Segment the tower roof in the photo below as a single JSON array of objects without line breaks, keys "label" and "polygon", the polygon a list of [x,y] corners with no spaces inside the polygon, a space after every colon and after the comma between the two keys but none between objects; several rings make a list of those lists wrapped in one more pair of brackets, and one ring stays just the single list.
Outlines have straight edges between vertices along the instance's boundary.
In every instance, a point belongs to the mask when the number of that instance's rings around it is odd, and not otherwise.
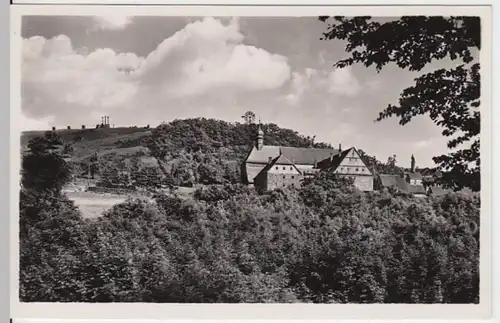
[{"label": "tower roof", "polygon": [[264,134],[264,132],[261,127],[259,123],[258,132],[258,136],[263,136]]}]

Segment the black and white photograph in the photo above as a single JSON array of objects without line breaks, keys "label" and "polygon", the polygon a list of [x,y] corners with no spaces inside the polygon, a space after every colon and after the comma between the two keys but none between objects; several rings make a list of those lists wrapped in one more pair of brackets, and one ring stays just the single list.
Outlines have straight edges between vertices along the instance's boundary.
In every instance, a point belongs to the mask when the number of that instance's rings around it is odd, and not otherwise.
[{"label": "black and white photograph", "polygon": [[18,286],[16,297],[20,303],[167,303],[417,304],[482,304],[490,302],[481,280],[490,278],[490,268],[481,269],[480,262],[489,263],[489,255],[480,254],[480,241],[490,251],[483,220],[492,216],[483,209],[491,180],[482,167],[490,167],[489,139],[490,89],[484,87],[484,50],[491,38],[483,15],[463,14],[420,15],[409,10],[400,15],[382,15],[360,10],[358,15],[338,15],[331,9],[319,15],[169,15],[167,11],[146,15],[122,14],[118,7],[112,12],[79,15],[76,9],[69,14],[21,15],[19,35],[19,106],[16,113],[20,153],[17,166],[18,224]]}]

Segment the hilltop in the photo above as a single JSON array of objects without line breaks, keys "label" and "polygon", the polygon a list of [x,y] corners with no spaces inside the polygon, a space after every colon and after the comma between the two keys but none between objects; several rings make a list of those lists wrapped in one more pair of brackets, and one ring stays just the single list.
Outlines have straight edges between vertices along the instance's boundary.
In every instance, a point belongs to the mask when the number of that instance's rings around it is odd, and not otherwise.
[{"label": "hilltop", "polygon": [[[64,143],[71,143],[75,150],[75,156],[84,157],[96,151],[101,152],[108,150],[118,151],[133,147],[140,147],[142,138],[151,134],[151,129],[144,127],[119,127],[117,128],[83,129],[61,129],[55,131]],[[21,133],[21,149],[26,149],[28,142],[35,137],[43,136],[46,131],[27,131]]]},{"label": "hilltop", "polygon": [[[146,127],[128,127],[91,129],[55,130],[63,143],[72,146],[71,160],[76,168],[75,177],[87,177],[90,169],[95,169],[95,176],[100,177],[113,168],[119,172],[128,171],[135,167],[141,168],[162,166],[176,185],[191,186],[198,183],[207,184],[236,183],[240,181],[240,165],[254,142],[257,124],[232,123],[220,120],[199,118],[177,120],[163,124],[154,129]],[[266,142],[271,145],[277,145],[301,147],[330,147],[324,143],[314,143],[313,138],[302,135],[293,130],[279,127],[275,124],[263,124],[262,127],[266,133]],[[150,150],[154,138],[162,140],[168,153],[160,159],[161,165],[158,165],[158,158],[154,158]],[[21,134],[21,147],[25,150],[30,139],[43,135],[46,131],[29,131]],[[153,171],[159,174],[159,169]]]}]

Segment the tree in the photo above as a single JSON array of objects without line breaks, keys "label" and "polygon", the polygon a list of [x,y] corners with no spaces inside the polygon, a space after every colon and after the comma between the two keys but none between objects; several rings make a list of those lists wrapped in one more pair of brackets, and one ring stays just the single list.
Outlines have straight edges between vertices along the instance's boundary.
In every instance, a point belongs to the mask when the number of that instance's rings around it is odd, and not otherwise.
[{"label": "tree", "polygon": [[96,174],[100,173],[99,172],[99,159],[97,153],[97,151],[95,154],[90,157],[89,171],[90,173],[91,178],[94,179]]},{"label": "tree", "polygon": [[[405,125],[418,115],[428,115],[435,124],[443,128],[442,132],[443,136],[452,137],[448,142],[448,148],[457,150],[432,158],[444,175],[440,180],[445,186],[457,189],[468,187],[477,192],[480,188],[480,142],[479,138],[480,128],[480,65],[473,57],[481,48],[481,22],[479,17],[443,17],[407,16],[383,23],[378,22],[367,16],[350,18],[336,16],[328,26],[321,39],[326,40],[338,39],[347,41],[346,51],[351,55],[347,58],[339,61],[334,66],[342,68],[359,62],[367,67],[375,66],[378,72],[387,64],[394,63],[399,67],[411,71],[420,71],[433,60],[447,58],[459,62],[456,67],[448,69],[439,69],[416,78],[414,86],[407,88],[401,93],[398,105],[388,105],[379,115],[376,122],[393,116],[399,118],[401,125]],[[318,17],[322,22],[330,22],[329,16]]]},{"label": "tree", "polygon": [[61,150],[62,146],[62,142],[58,135],[52,132],[46,132],[44,136],[32,139],[28,144],[28,152],[23,155],[22,162],[22,173],[21,182],[23,187],[27,189],[32,189],[38,191],[49,191],[60,192],[63,186],[71,180],[71,165],[63,158]]},{"label": "tree", "polygon": [[397,162],[396,155],[393,155],[388,157],[387,166],[394,167],[396,167]]}]

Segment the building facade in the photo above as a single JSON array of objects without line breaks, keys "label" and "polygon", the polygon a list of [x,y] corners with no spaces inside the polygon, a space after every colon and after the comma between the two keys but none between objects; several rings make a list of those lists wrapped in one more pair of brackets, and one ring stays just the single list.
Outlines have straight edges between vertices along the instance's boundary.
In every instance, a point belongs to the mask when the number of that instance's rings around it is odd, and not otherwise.
[{"label": "building facade", "polygon": [[354,185],[359,189],[363,191],[369,191],[373,190],[373,174],[361,159],[357,151],[354,147],[342,151],[340,144],[338,149],[302,148],[295,147],[273,146],[268,146],[264,145],[264,133],[259,125],[256,141],[252,149],[247,156],[242,166],[242,179],[244,183],[255,186],[259,191],[271,190],[282,187],[293,186],[297,187],[301,185],[302,180],[306,177],[315,176],[318,172],[333,169],[335,173],[341,176],[348,176],[354,178]]}]

